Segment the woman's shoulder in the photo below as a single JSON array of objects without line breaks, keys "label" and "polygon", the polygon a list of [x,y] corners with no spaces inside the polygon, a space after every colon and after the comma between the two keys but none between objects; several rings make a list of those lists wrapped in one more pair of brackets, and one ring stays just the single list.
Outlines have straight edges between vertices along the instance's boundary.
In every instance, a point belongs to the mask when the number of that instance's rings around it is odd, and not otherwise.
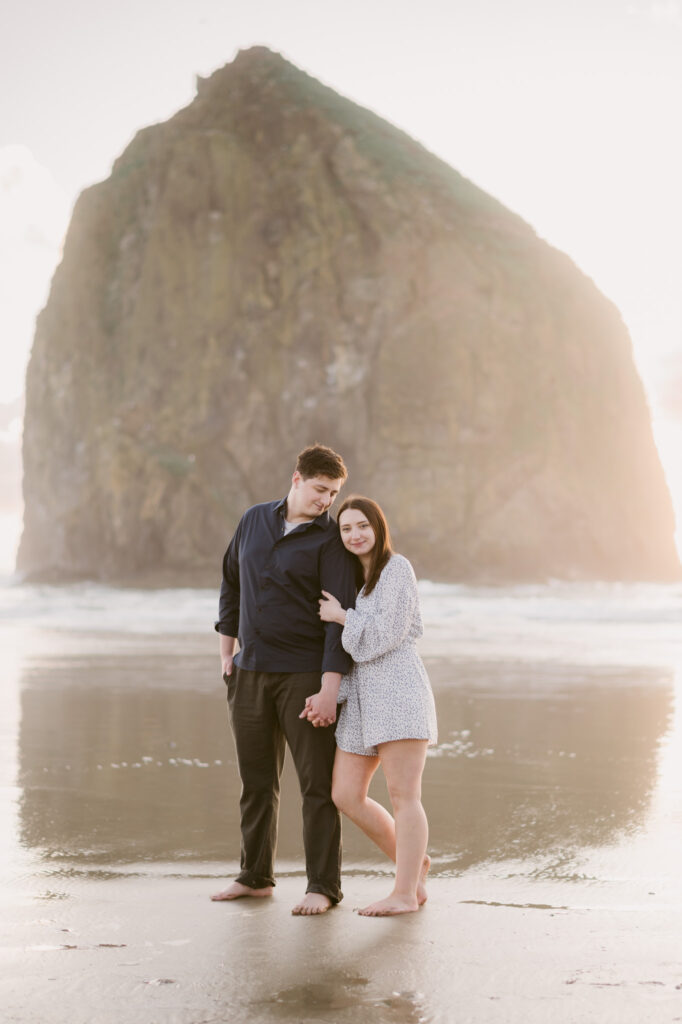
[{"label": "woman's shoulder", "polygon": [[382,571],[381,576],[387,579],[408,580],[417,580],[412,566],[409,560],[404,556],[397,553],[393,553]]}]

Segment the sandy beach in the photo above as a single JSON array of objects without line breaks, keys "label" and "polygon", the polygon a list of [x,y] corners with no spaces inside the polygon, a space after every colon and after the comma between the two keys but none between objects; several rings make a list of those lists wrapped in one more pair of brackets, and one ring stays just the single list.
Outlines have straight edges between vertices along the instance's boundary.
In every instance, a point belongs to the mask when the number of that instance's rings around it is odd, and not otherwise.
[{"label": "sandy beach", "polygon": [[[484,878],[434,879],[429,903],[422,912],[395,920],[366,920],[351,911],[376,891],[376,880],[358,875],[347,881],[345,903],[322,919],[293,919],[288,909],[300,891],[301,878],[281,879],[276,898],[256,904],[210,905],[205,898],[214,881],[206,877],[146,877],[142,870],[133,876],[59,880],[61,898],[37,891],[9,914],[13,937],[5,953],[5,976],[0,989],[4,1020],[40,1022],[177,1022],[306,1021],[414,1024],[422,1021],[529,1022],[568,1021],[659,1022],[682,1019],[682,973],[679,950],[679,908],[666,907],[666,898],[648,893],[646,883],[613,885],[606,899],[583,887],[556,884],[521,890],[513,880]],[[523,904],[524,897],[544,902]]]},{"label": "sandy beach", "polygon": [[[433,680],[440,718],[440,742],[427,761],[423,798],[430,819],[433,866],[428,903],[419,913],[396,919],[365,919],[352,911],[390,888],[389,866],[351,825],[344,826],[344,902],[319,920],[294,918],[289,910],[304,888],[297,789],[287,764],[282,798],[278,888],[273,899],[214,905],[208,898],[235,869],[238,852],[238,784],[212,636],[193,630],[93,629],[70,608],[68,622],[47,618],[43,628],[18,613],[11,629],[3,625],[1,802],[3,858],[2,959],[2,1021],[32,1024],[208,1024],[212,1022],[501,1022],[662,1022],[682,1020],[682,880],[682,730],[679,713],[678,619],[667,613],[641,623],[631,610],[592,629],[595,642],[587,653],[573,603],[548,629],[538,627],[535,611],[511,617],[482,597],[474,610],[449,617],[441,595],[437,615],[424,594],[428,627],[423,650]],[[495,608],[496,638],[484,644],[480,631]],[[115,598],[103,595],[110,622],[116,622]]]}]

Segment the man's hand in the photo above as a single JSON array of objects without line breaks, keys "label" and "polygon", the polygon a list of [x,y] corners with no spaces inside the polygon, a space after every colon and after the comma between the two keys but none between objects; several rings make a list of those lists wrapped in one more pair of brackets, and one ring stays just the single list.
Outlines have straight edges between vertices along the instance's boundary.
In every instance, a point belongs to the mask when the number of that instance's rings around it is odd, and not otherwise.
[{"label": "man's hand", "polygon": [[337,705],[335,696],[331,696],[322,690],[321,691],[307,698],[304,709],[299,717],[308,719],[314,727],[327,727],[335,722]]},{"label": "man's hand", "polygon": [[333,724],[336,719],[338,693],[341,681],[341,673],[328,671],[323,673],[321,689],[318,693],[307,698],[304,709],[298,718],[307,718],[314,727],[324,727]]},{"label": "man's hand", "polygon": [[220,634],[220,652],[221,666],[223,681],[227,682],[226,677],[231,677],[233,670],[233,664],[236,642],[236,638],[230,637]]}]

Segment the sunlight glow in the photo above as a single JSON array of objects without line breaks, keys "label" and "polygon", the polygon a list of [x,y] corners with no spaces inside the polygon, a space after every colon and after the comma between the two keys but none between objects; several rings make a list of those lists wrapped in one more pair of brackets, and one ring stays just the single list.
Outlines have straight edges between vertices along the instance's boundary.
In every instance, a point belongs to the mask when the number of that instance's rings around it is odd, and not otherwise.
[{"label": "sunlight glow", "polygon": [[676,547],[682,561],[682,420],[661,417],[653,419],[653,430],[660,458],[664,468],[675,512],[676,524]]},{"label": "sunlight glow", "polygon": [[3,342],[0,354],[0,402],[8,402],[23,393],[25,371],[32,340],[36,315],[46,300],[48,286],[57,262],[68,221],[70,202],[48,171],[37,162],[25,146],[11,145],[0,148],[0,302]]},{"label": "sunlight glow", "polygon": [[11,512],[0,513],[0,578],[10,576],[14,571],[16,556],[21,534],[22,524],[22,510],[18,508]]}]

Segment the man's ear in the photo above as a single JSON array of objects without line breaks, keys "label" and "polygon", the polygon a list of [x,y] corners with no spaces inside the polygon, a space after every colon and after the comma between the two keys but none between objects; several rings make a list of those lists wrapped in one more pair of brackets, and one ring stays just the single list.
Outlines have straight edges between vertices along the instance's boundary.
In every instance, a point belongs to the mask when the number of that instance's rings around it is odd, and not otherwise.
[{"label": "man's ear", "polygon": [[297,470],[295,470],[292,476],[292,485],[297,486],[302,479],[300,472]]}]

